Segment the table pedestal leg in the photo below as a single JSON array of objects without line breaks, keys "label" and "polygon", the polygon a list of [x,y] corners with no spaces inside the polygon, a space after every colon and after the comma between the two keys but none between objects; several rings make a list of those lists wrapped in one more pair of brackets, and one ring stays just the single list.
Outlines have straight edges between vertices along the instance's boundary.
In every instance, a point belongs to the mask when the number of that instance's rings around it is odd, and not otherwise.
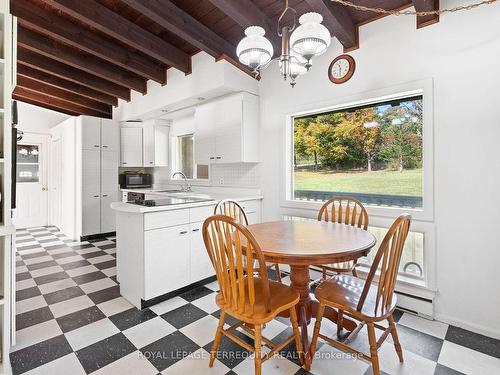
[{"label": "table pedestal leg", "polygon": [[298,353],[302,356],[303,362],[306,368],[310,367],[311,359],[309,355],[309,346],[310,346],[308,334],[308,324],[310,323],[312,315],[312,300],[310,294],[310,289],[309,284],[310,280],[309,269],[307,266],[291,266],[290,278],[291,280],[291,287],[298,291],[300,295],[300,300],[296,307],[298,319],[298,323],[301,331],[302,344],[304,353]]}]

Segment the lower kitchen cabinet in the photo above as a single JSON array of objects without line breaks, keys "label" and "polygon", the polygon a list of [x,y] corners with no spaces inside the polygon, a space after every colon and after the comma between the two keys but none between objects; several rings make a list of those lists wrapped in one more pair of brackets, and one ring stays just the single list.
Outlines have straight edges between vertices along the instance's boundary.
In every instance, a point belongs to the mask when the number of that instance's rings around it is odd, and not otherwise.
[{"label": "lower kitchen cabinet", "polygon": [[145,299],[147,300],[180,288],[189,284],[189,266],[190,256],[189,252],[190,240],[190,225],[181,225],[172,227],[151,230],[145,232],[144,243],[145,251],[144,255],[145,277]]},{"label": "lower kitchen cabinet", "polygon": [[[120,294],[139,309],[152,298],[161,298],[166,294],[200,281],[215,275],[214,270],[204,244],[202,231],[204,220],[212,215],[215,205],[206,205],[188,208],[169,209],[150,212],[133,211],[136,206],[125,203],[113,203],[113,208],[116,212],[117,234],[117,276],[120,283]],[[251,223],[261,222],[261,200],[254,199],[242,202]]]},{"label": "lower kitchen cabinet", "polygon": [[198,222],[190,225],[190,283],[193,283],[215,275],[215,273],[203,240],[202,230],[203,222]]}]

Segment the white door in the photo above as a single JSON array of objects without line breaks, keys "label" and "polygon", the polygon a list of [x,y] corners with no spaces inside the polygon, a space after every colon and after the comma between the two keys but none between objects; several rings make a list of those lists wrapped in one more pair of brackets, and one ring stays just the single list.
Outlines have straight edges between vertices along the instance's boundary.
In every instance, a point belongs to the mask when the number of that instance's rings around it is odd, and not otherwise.
[{"label": "white door", "polygon": [[87,150],[99,150],[101,145],[101,119],[96,117],[83,116],[81,120],[82,120],[82,149]]},{"label": "white door", "polygon": [[51,146],[51,161],[49,170],[50,180],[50,192],[49,196],[50,200],[50,205],[49,209],[50,213],[50,224],[55,226],[61,229],[62,213],[62,146],[61,137],[56,139],[52,139]]},{"label": "white door", "polygon": [[122,127],[120,133],[120,152],[121,166],[126,167],[143,167],[143,132],[142,128],[134,128]]},{"label": "white door", "polygon": [[18,143],[17,150],[17,166],[16,187],[17,191],[16,202],[16,213],[14,219],[14,224],[19,228],[39,226],[46,226],[48,223],[48,195],[47,182],[48,136],[25,133],[23,139]]}]

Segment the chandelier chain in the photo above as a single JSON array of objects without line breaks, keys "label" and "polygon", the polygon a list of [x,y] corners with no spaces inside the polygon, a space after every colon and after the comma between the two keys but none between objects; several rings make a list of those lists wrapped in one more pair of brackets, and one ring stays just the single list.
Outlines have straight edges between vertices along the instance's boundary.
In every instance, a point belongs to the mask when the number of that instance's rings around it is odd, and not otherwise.
[{"label": "chandelier chain", "polygon": [[381,14],[390,15],[394,15],[398,16],[403,15],[430,16],[428,15],[440,15],[446,13],[451,13],[464,10],[471,10],[478,7],[485,5],[489,5],[498,1],[496,0],[485,0],[476,3],[438,10],[428,11],[397,10],[388,10],[383,8],[377,7],[368,7],[366,6],[353,4],[351,1],[343,0],[330,0],[333,2],[362,11],[368,11]]}]

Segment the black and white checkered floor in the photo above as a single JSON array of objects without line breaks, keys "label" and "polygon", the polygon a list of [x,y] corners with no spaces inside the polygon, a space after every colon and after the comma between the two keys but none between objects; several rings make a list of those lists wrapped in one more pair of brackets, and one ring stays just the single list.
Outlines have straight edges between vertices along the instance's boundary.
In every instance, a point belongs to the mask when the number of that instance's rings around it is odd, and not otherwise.
[{"label": "black and white checkered floor", "polygon": [[[85,374],[207,374],[253,374],[253,360],[246,351],[224,338],[221,344],[219,358],[212,369],[208,369],[208,356],[217,326],[218,309],[215,303],[216,283],[207,284],[140,312],[120,296],[115,274],[115,243],[113,237],[89,242],[72,242],[53,226],[20,230],[16,233],[17,259],[16,307],[17,311],[17,344],[12,350],[10,358],[14,374],[74,375]],[[381,368],[385,374],[500,374],[500,341],[439,322],[422,319],[406,313],[397,312],[399,336],[404,349],[405,363],[400,364],[389,340],[380,349]],[[320,357],[314,361],[311,374],[372,374],[367,362],[354,359],[337,351],[326,343],[319,348]],[[307,374],[297,363],[293,355],[293,348],[287,348],[281,358],[274,358],[263,365],[263,374]],[[263,334],[278,341],[290,333],[288,320],[280,319],[267,324]],[[354,343],[368,352],[366,334],[360,334]],[[325,331],[336,332],[334,324],[322,326]]]}]

